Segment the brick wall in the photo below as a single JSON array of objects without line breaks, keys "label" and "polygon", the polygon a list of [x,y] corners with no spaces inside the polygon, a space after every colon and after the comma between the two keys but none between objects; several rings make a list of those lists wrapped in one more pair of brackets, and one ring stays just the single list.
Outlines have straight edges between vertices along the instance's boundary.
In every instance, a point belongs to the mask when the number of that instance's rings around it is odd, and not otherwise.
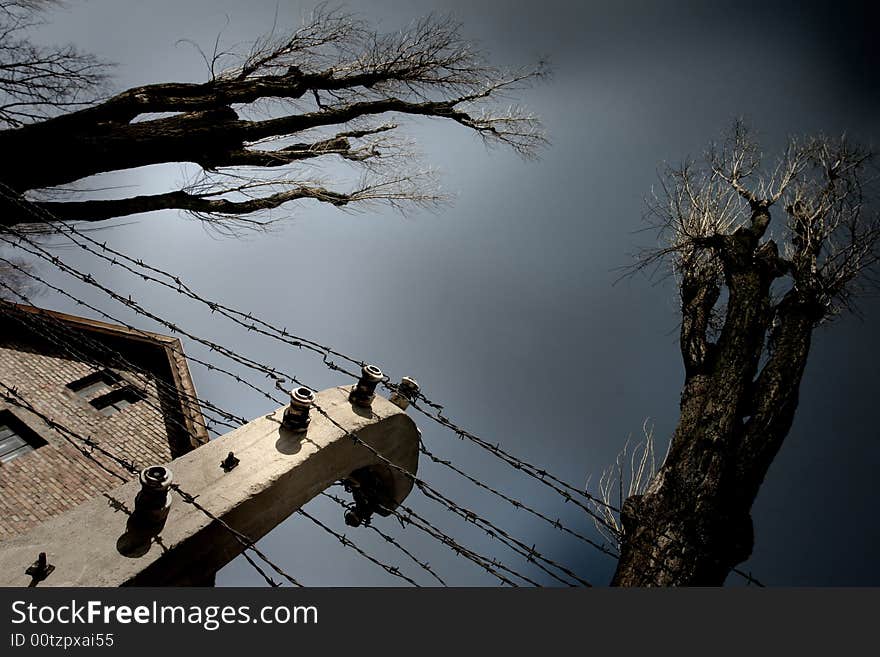
[{"label": "brick wall", "polygon": [[[171,461],[176,428],[163,411],[155,380],[145,382],[145,376],[108,367],[146,393],[145,401],[138,401],[110,416],[103,415],[88,402],[102,393],[98,392],[83,398],[67,385],[97,371],[95,366],[66,357],[63,352],[48,345],[5,336],[0,345],[0,381],[16,389],[35,409],[78,434],[90,437],[109,451],[132,462],[138,467]],[[117,464],[93,451],[91,459],[80,451],[87,448],[51,429],[40,419],[27,411],[0,399],[0,409],[6,409],[48,443],[0,466],[0,541],[25,531],[42,521],[119,485],[132,477]],[[166,391],[164,407],[168,408],[168,395]]]}]

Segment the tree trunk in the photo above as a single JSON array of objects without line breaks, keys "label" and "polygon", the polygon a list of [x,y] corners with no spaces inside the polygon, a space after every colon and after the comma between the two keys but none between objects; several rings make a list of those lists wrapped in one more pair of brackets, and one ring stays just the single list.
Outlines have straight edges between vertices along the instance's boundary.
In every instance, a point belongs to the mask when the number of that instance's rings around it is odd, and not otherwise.
[{"label": "tree trunk", "polygon": [[[731,569],[749,557],[754,543],[750,510],[764,476],[792,423],[802,376],[818,311],[802,293],[793,288],[775,308],[771,303],[770,285],[778,274],[776,248],[772,240],[758,247],[761,228],[728,236],[721,252],[729,296],[725,321],[716,345],[705,339],[709,312],[719,296],[715,276],[692,274],[682,281],[683,314],[681,344],[686,374],[681,403],[681,416],[666,460],[644,494],[626,499],[621,512],[623,535],[619,564],[611,585],[643,586],[722,585]],[[766,364],[757,373],[763,355]]]}]

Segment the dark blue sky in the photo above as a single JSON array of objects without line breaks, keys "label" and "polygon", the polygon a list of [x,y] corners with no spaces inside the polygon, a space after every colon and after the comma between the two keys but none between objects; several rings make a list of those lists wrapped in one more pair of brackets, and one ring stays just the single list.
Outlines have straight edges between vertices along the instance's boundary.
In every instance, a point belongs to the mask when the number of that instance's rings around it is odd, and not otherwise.
[{"label": "dark blue sky", "polygon": [[[452,12],[498,64],[516,66],[549,56],[556,74],[520,98],[543,118],[552,143],[535,163],[484,146],[464,129],[438,121],[405,122],[456,203],[433,213],[400,214],[379,209],[350,215],[312,203],[291,207],[282,228],[238,240],[208,235],[199,224],[170,212],[146,215],[104,232],[101,239],[180,274],[199,291],[365,358],[398,375],[411,374],[463,425],[581,486],[590,474],[595,482],[631,433],[635,437],[648,417],[663,448],[675,425],[682,369],[677,351],[677,297],[669,281],[615,280],[635,249],[650,245],[652,235],[638,232],[658,167],[700,154],[739,115],[749,120],[770,154],[791,135],[822,132],[876,144],[880,126],[876,17],[865,7],[845,3],[445,2],[375,0],[349,5],[385,29],[396,29],[429,11]],[[746,568],[769,584],[880,584],[880,532],[871,484],[880,460],[875,404],[877,392],[876,300],[865,300],[863,321],[849,316],[817,331],[796,422],[755,504],[756,544]],[[74,42],[117,63],[117,87],[150,82],[205,79],[204,66],[194,49],[175,43],[185,37],[209,48],[220,29],[229,44],[255,38],[271,26],[277,2],[83,0],[55,13],[41,39]],[[58,254],[197,332],[298,373],[315,388],[346,383],[309,358],[235,330],[192,306],[100,266],[75,249],[60,249]],[[329,586],[394,584],[393,580],[299,518],[292,518],[263,541],[264,549],[304,583]],[[614,564],[604,556],[424,463],[423,477],[598,584],[608,581]],[[427,445],[499,488],[518,496],[586,533],[593,529],[585,515],[445,432],[420,421]],[[384,519],[381,527],[399,537],[456,584],[492,584],[492,580],[440,547]],[[194,366],[194,377],[200,394],[249,418],[267,411],[266,401]],[[138,194],[165,189],[186,176],[177,165],[142,169],[102,179],[100,183],[137,185]],[[491,540],[413,496],[411,503],[463,541],[527,569]],[[153,328],[43,266],[41,273],[126,319]],[[218,584],[259,584],[259,577],[240,559],[221,573]],[[404,559],[362,532],[348,534],[401,567]],[[295,23],[308,4],[279,2],[279,23]],[[339,509],[315,501],[314,512],[342,527]],[[48,307],[77,313],[72,304],[46,293],[39,300]]]}]

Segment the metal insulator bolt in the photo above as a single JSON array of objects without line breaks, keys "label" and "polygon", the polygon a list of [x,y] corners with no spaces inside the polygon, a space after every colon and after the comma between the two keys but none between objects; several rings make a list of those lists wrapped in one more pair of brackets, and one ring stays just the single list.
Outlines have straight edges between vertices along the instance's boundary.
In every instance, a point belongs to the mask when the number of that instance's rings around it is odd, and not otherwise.
[{"label": "metal insulator bolt", "polygon": [[167,466],[155,465],[143,469],[138,477],[142,487],[135,499],[135,508],[131,519],[142,524],[157,525],[165,522],[171,505],[171,499],[169,492],[173,479],[172,471]]},{"label": "metal insulator bolt", "polygon": [[370,407],[375,396],[375,390],[379,382],[383,380],[384,376],[380,368],[373,365],[364,365],[362,368],[362,374],[360,379],[349,395],[349,399],[353,404],[363,407]]},{"label": "metal insulator bolt", "polygon": [[283,427],[291,431],[302,432],[306,430],[309,424],[310,419],[309,414],[315,399],[315,394],[309,389],[304,387],[300,387],[293,390],[290,395],[290,404],[285,411],[282,422]]},{"label": "metal insulator bolt", "polygon": [[416,380],[410,377],[403,377],[395,392],[389,400],[403,410],[407,409],[410,402],[414,400],[418,393],[420,388]]}]

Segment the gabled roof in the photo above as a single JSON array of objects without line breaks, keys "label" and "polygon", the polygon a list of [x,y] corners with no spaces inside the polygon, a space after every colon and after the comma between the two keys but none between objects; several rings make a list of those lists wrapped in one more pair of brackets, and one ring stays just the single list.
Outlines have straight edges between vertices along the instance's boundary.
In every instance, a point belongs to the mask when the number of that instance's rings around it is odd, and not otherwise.
[{"label": "gabled roof", "polygon": [[178,398],[180,405],[181,415],[195,446],[208,442],[209,438],[199,404],[195,400],[197,396],[180,339],[149,331],[127,327],[32,306],[3,301],[3,305],[8,305],[21,312],[42,316],[49,316],[78,330],[114,338],[131,344],[154,348],[163,356],[163,364],[167,364],[173,384],[179,393]]}]

